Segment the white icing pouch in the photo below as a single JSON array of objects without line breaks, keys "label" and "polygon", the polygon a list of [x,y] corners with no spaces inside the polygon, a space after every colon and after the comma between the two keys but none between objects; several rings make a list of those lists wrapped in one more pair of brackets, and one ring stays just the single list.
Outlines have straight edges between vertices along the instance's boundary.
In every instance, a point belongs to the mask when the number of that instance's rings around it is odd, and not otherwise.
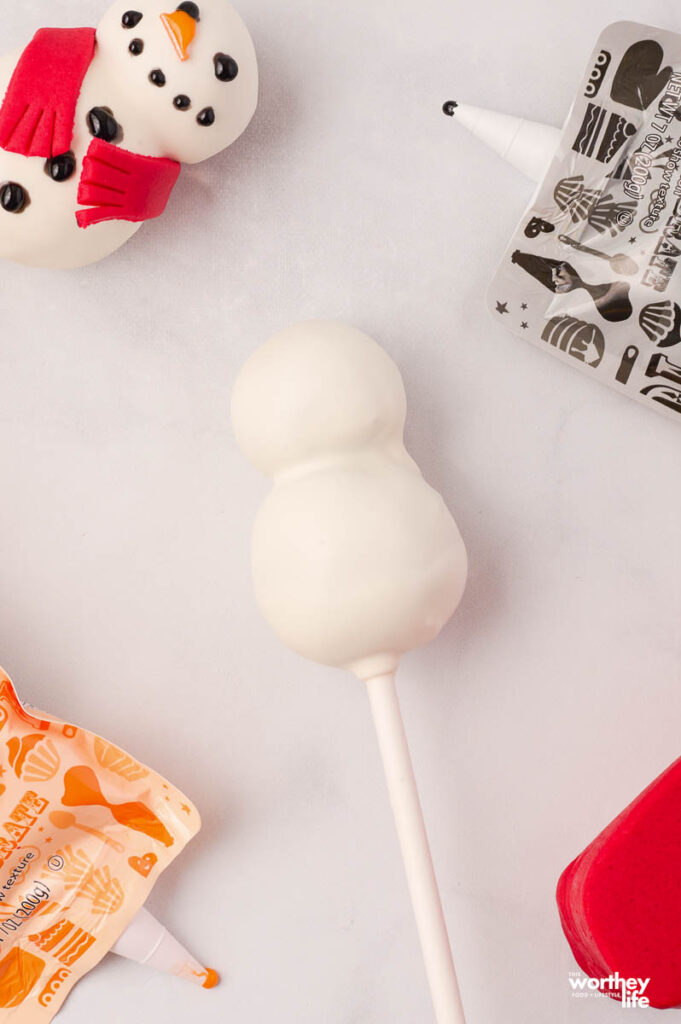
[{"label": "white icing pouch", "polygon": [[516,334],[582,370],[585,374],[681,421],[681,75],[681,34],[623,21],[607,27],[596,44],[551,166],[512,240],[488,294],[491,312]]}]

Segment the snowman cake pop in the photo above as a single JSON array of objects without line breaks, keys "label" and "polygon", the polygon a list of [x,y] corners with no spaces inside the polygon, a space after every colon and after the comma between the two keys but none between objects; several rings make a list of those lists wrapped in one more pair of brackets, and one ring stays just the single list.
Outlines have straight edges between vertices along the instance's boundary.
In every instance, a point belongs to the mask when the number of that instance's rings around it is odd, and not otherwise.
[{"label": "snowman cake pop", "polygon": [[227,0],[184,1],[174,10],[163,0],[118,0],[105,14],[98,28],[41,29],[23,51],[0,57],[0,221],[0,256],[30,265],[67,268],[96,262],[126,243],[144,221],[162,214],[183,164],[201,162],[229,146],[248,126],[257,105],[258,79],[254,47],[244,23]]},{"label": "snowman cake pop", "polygon": [[403,653],[434,639],[459,605],[466,581],[468,559],[460,533],[441,496],[426,483],[402,441],[407,401],[398,368],[375,342],[355,329],[336,323],[313,321],[284,330],[255,352],[242,370],[233,392],[232,415],[237,440],[248,459],[273,480],[273,488],[259,511],[252,537],[252,568],[256,598],[264,616],[284,644],[311,660],[349,670],[367,684],[435,1007],[438,1024],[462,1024],[464,1018],[447,933],[395,687],[395,673]]}]

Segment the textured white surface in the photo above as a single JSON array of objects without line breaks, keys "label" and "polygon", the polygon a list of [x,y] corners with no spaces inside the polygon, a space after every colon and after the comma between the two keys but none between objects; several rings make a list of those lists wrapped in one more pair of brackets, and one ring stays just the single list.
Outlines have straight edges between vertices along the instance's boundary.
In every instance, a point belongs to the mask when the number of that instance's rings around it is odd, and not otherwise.
[{"label": "textured white surface", "polygon": [[[649,1018],[613,1004],[570,997],[567,974],[574,967],[554,910],[553,891],[560,870],[632,796],[680,753],[681,562],[679,428],[516,341],[486,317],[483,293],[532,187],[440,114],[442,101],[457,97],[560,124],[598,30],[624,16],[681,29],[667,2],[444,2],[241,0],[260,57],[262,102],[250,131],[225,154],[184,172],[166,215],[99,266],[66,274],[2,265],[0,367],[0,462],[5,486],[0,511],[0,658],[27,699],[106,734],[169,775],[201,807],[205,829],[156,888],[150,905],[192,950],[224,973],[223,987],[206,993],[110,958],[76,987],[60,1019],[67,1024],[183,1024],[188,1019],[288,1024],[411,1024],[430,1021],[427,990],[363,687],[344,674],[307,664],[279,646],[258,614],[249,590],[248,540],[253,514],[269,485],[244,462],[231,435],[227,400],[237,370],[248,354],[275,330],[303,317],[324,316],[352,321],[384,345],[403,373],[409,397],[408,445],[430,483],[443,493],[468,545],[472,574],[462,607],[439,641],[404,661],[400,689],[470,1024],[584,1024]],[[20,45],[40,24],[92,24],[102,12],[95,0],[0,0],[6,49]]]}]

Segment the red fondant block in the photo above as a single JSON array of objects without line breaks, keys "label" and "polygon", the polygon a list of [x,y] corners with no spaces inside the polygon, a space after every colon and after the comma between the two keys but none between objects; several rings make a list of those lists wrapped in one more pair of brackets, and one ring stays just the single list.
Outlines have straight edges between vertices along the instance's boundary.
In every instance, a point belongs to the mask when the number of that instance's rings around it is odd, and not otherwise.
[{"label": "red fondant block", "polygon": [[681,762],[680,758],[628,806],[564,872],[558,884],[557,899],[563,928],[579,966],[592,978],[606,978],[617,973],[624,978],[651,979],[645,993],[653,1007],[666,1008],[681,1005]]}]

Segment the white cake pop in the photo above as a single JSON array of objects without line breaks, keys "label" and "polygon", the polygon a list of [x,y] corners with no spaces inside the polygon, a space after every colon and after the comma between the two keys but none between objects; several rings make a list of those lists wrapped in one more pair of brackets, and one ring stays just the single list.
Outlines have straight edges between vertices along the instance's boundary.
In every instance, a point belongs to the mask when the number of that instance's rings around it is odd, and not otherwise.
[{"label": "white cake pop", "polygon": [[252,566],[256,597],[267,621],[286,645],[314,661],[349,669],[367,683],[438,1024],[463,1024],[464,1018],[450,947],[393,677],[402,654],[435,638],[463,596],[468,561],[461,536],[441,497],[425,481],[402,443],[407,401],[399,371],[384,351],[364,333],[338,323],[314,321],[291,327],[269,340],[246,362],[233,389],[232,414],[236,437],[246,456],[275,482],[257,517],[252,538]]},{"label": "white cake pop", "polygon": [[361,332],[339,324],[312,321],[282,331],[258,350],[244,366],[234,390],[232,410],[235,433],[246,456],[275,482],[259,513],[253,533],[252,560],[256,597],[267,621],[286,645],[314,661],[349,669],[363,679],[395,670],[402,654],[435,638],[461,600],[466,578],[466,553],[458,529],[440,496],[426,483],[402,443],[407,401],[397,367],[377,344]]},{"label": "white cake pop", "polygon": [[226,148],[245,130],[256,108],[258,87],[257,63],[251,38],[241,18],[227,0],[202,0],[168,8],[167,0],[117,0],[104,16],[97,29],[41,30],[24,51],[0,57],[0,95],[5,97],[0,113],[0,256],[35,266],[72,267],[95,262],[124,244],[146,219],[162,213],[182,164],[200,162]]}]

